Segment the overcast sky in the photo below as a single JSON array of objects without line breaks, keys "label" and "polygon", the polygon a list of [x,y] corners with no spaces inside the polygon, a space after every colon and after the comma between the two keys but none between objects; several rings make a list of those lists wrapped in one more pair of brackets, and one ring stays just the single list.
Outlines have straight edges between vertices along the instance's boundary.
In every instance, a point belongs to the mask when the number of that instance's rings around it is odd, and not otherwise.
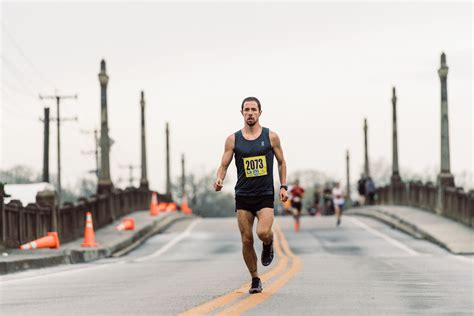
[{"label": "overcast sky", "polygon": [[[186,155],[188,171],[200,174],[218,168],[226,136],[242,127],[243,121],[239,112],[241,100],[250,95],[260,98],[263,110],[260,122],[280,135],[289,170],[316,169],[343,180],[345,173],[345,149],[350,150],[352,179],[356,179],[363,165],[363,118],[367,117],[369,125],[369,154],[372,161],[384,159],[391,164],[391,89],[396,85],[398,98],[399,156],[402,175],[405,170],[438,173],[440,163],[440,84],[437,72],[442,51],[447,53],[451,165],[452,173],[473,172],[473,110],[472,49],[473,11],[471,3],[322,3],[169,3],[153,2],[135,3],[130,1],[119,3],[2,3],[1,159],[1,169],[23,163],[40,171],[42,167],[43,127],[38,118],[43,116],[43,105],[52,106],[52,116],[56,116],[55,103],[38,100],[37,94],[78,94],[78,100],[65,100],[61,107],[61,117],[79,116],[79,123],[67,122],[61,128],[63,183],[71,185],[95,166],[93,156],[82,155],[81,151],[93,149],[93,137],[79,133],[81,129],[99,128],[100,112],[100,88],[97,75],[102,57],[106,60],[109,78],[108,105],[110,135],[115,141],[111,151],[112,178],[127,177],[128,171],[119,168],[120,164],[140,164],[139,91],[145,90],[149,180],[154,189],[163,190],[165,185],[165,121],[170,122],[172,175],[179,176],[181,152]],[[56,126],[51,125],[50,171],[56,171]],[[236,173],[232,163],[226,187],[233,187]]]}]

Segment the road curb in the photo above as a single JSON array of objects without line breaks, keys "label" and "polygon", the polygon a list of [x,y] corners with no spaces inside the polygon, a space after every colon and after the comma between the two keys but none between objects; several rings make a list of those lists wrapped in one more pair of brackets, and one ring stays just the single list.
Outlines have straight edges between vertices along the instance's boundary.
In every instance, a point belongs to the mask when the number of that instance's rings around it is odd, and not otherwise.
[{"label": "road curb", "polygon": [[148,239],[154,235],[159,233],[165,230],[173,224],[179,221],[196,217],[193,215],[191,216],[184,216],[173,218],[168,217],[157,223],[145,233],[139,237],[128,243],[123,247],[112,252],[111,257],[117,258],[125,255],[132,251],[138,247],[142,244]]},{"label": "road curb", "polygon": [[373,209],[369,210],[359,209],[353,208],[348,210],[345,213],[349,215],[354,215],[367,217],[375,219],[391,227],[401,231],[410,235],[418,239],[424,239],[436,244],[454,254],[467,254],[453,251],[446,243],[419,228],[416,224],[410,223],[395,215],[384,211],[379,209]]},{"label": "road curb", "polygon": [[42,268],[54,266],[62,264],[66,264],[70,263],[68,257],[63,254],[57,254],[59,255],[54,255],[42,258],[27,258],[19,260],[8,262],[0,262],[0,275],[3,275],[23,271],[25,270]]},{"label": "road curb", "polygon": [[70,249],[66,249],[58,251],[53,251],[46,253],[43,257],[30,258],[8,261],[0,261],[0,275],[8,274],[28,270],[55,266],[63,264],[73,264],[91,262],[102,258],[123,256],[139,246],[149,238],[163,231],[176,222],[191,217],[180,213],[173,213],[166,217],[161,219],[154,220],[136,232],[124,241],[102,248],[92,248],[80,250]]}]

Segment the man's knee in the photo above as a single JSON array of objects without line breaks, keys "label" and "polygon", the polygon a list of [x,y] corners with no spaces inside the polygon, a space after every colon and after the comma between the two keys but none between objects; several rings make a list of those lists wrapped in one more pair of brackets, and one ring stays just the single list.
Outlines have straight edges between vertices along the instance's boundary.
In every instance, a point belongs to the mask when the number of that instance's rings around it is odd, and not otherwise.
[{"label": "man's knee", "polygon": [[257,234],[260,240],[265,241],[266,241],[271,238],[272,234],[271,228],[267,228],[263,229],[259,229],[257,230]]},{"label": "man's knee", "polygon": [[241,237],[243,246],[253,246],[253,238],[252,234],[242,234],[242,236]]}]

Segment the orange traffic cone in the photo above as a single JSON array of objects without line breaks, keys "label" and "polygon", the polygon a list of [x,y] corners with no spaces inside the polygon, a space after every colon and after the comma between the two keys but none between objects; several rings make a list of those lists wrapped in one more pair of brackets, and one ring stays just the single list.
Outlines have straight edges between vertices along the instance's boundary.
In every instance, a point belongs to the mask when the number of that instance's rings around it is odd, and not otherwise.
[{"label": "orange traffic cone", "polygon": [[182,201],[181,208],[182,213],[187,214],[192,214],[192,210],[189,206],[187,200],[186,195],[183,195]]},{"label": "orange traffic cone", "polygon": [[168,205],[168,203],[164,202],[160,202],[162,203],[159,203],[157,207],[157,211],[158,213],[162,212],[166,212]]},{"label": "orange traffic cone", "polygon": [[155,192],[153,192],[151,201],[150,206],[150,214],[151,216],[155,216],[159,214],[158,208],[158,204],[157,193]]},{"label": "orange traffic cone", "polygon": [[95,238],[93,226],[92,217],[91,212],[87,212],[86,215],[86,224],[84,236],[84,242],[80,245],[83,247],[93,247],[97,246],[97,243],[95,242]]},{"label": "orange traffic cone", "polygon": [[135,219],[133,218],[124,218],[120,224],[116,226],[116,229],[120,231],[125,230],[134,230],[135,228]]},{"label": "orange traffic cone", "polygon": [[177,206],[175,202],[170,202],[172,203],[168,203],[168,205],[166,209],[166,212],[176,212],[177,210]]},{"label": "orange traffic cone", "polygon": [[20,246],[20,249],[25,250],[33,249],[46,248],[58,249],[60,248],[60,244],[57,232],[48,232],[47,235],[38,239]]}]

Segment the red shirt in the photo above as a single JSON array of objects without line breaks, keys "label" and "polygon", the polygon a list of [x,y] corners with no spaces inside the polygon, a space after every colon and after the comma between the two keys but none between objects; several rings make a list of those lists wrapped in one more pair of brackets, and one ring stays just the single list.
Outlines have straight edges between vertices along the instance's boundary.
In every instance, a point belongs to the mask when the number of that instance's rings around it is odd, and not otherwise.
[{"label": "red shirt", "polygon": [[294,186],[290,191],[291,196],[292,198],[290,199],[294,200],[294,198],[299,198],[295,200],[297,200],[301,201],[301,199],[304,193],[305,192],[303,188],[298,186]]}]

